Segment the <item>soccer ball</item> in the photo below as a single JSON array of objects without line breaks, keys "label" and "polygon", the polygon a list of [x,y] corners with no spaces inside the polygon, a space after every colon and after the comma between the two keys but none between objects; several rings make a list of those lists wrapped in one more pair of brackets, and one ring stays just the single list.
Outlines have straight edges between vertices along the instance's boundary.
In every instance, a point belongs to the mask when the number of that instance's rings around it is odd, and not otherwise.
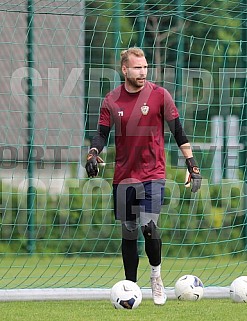
[{"label": "soccer ball", "polygon": [[140,304],[142,300],[142,293],[138,285],[135,283],[131,281],[127,280],[123,280],[118,282],[111,288],[110,296],[110,300],[113,306],[117,309],[133,309],[137,308]]},{"label": "soccer ball", "polygon": [[230,297],[233,301],[238,303],[242,302],[247,303],[247,276],[240,276],[233,281],[230,286]]},{"label": "soccer ball", "polygon": [[181,277],[180,277],[175,284],[175,293],[176,297],[180,300],[184,300],[193,301],[199,300],[203,297],[204,287],[202,282],[197,276],[191,275],[185,275]]}]

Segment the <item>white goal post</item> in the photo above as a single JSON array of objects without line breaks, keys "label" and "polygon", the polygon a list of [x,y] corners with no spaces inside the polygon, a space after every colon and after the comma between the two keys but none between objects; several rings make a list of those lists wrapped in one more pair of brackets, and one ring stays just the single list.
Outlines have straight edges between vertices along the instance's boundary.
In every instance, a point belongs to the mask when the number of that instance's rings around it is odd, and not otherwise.
[{"label": "white goal post", "polygon": [[[47,300],[51,301],[58,300],[109,300],[110,296],[110,289],[80,288],[51,288],[47,289],[38,289],[0,290],[0,301],[42,301]],[[230,297],[229,292],[229,287],[204,287],[204,293],[203,298],[218,299],[224,299]],[[174,288],[169,287],[164,289],[168,299],[168,300],[172,300],[176,299]],[[146,288],[142,288],[143,299],[152,299],[151,289]]]}]

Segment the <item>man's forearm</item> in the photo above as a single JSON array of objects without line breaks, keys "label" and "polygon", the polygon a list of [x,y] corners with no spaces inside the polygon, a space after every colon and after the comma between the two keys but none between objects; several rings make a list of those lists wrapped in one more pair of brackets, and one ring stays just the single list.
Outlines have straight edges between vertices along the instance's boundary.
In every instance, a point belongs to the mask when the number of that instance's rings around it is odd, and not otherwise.
[{"label": "man's forearm", "polygon": [[192,149],[190,143],[186,143],[182,145],[181,144],[180,149],[183,155],[186,159],[189,158],[193,157],[193,154]]},{"label": "man's forearm", "polygon": [[110,128],[106,126],[100,125],[99,126],[98,131],[96,135],[93,137],[90,148],[96,148],[99,154],[101,152],[105,145],[106,145],[110,130]]}]

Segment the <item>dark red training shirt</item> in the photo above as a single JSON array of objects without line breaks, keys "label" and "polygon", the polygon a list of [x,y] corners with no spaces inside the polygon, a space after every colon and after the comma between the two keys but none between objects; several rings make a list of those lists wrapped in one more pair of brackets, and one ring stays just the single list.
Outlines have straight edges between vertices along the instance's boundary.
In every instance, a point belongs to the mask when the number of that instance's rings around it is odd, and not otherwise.
[{"label": "dark red training shirt", "polygon": [[130,93],[126,91],[124,84],[119,86],[106,95],[101,108],[99,123],[101,125],[112,127],[115,123],[116,160],[113,184],[124,183],[131,183],[141,181],[141,182],[165,178],[165,164],[164,141],[164,120],[169,121],[179,117],[178,111],[171,96],[167,90],[150,82],[146,81],[144,88],[140,92],[134,93]]}]

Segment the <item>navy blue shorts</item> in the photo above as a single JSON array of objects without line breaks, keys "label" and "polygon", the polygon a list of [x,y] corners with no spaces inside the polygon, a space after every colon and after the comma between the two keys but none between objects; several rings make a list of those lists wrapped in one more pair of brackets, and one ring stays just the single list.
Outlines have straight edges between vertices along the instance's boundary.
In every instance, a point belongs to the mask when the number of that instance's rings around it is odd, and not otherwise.
[{"label": "navy blue shorts", "polygon": [[135,221],[140,217],[140,213],[151,213],[159,215],[161,210],[161,207],[163,203],[164,193],[165,180],[153,180],[155,181],[150,181],[131,184],[113,184],[114,211],[115,217],[117,220],[126,221]]}]

